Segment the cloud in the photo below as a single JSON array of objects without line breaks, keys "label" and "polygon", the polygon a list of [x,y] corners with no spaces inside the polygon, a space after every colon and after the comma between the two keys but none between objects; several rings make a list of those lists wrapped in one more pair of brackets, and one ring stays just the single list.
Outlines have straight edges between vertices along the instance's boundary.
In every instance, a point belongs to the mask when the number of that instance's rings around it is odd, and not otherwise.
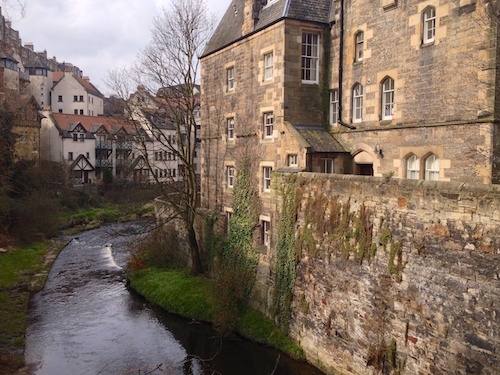
[{"label": "cloud", "polygon": [[[13,28],[19,31],[23,43],[32,42],[36,51],[47,51],[48,57],[56,57],[59,62],[69,62],[79,67],[104,94],[107,89],[104,83],[108,71],[130,65],[135,61],[140,51],[145,48],[150,40],[150,26],[153,19],[167,2],[160,0],[83,0],[26,0],[26,14],[24,19],[10,15],[14,21]],[[207,0],[207,6],[211,12],[220,14],[229,6],[230,0]]]}]

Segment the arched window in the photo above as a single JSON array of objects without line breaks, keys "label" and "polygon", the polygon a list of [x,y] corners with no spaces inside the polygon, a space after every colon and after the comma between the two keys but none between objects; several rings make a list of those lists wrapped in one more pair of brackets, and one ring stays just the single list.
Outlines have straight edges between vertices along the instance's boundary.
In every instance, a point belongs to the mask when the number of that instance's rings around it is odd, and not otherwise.
[{"label": "arched window", "polygon": [[422,14],[423,30],[423,34],[422,41],[424,44],[434,42],[436,23],[436,11],[434,7],[430,6],[425,9]]},{"label": "arched window", "polygon": [[440,167],[440,161],[439,159],[436,155],[432,154],[426,159],[425,164],[425,180],[439,181]]},{"label": "arched window", "polygon": [[407,179],[413,179],[418,180],[420,177],[420,160],[416,155],[412,154],[408,159],[407,157],[406,168],[406,175]]},{"label": "arched window", "polygon": [[363,31],[358,31],[355,35],[355,47],[354,45],[355,51],[355,57],[354,62],[359,62],[363,60],[364,39],[364,35]]},{"label": "arched window", "polygon": [[352,112],[353,122],[361,122],[362,120],[363,106],[363,87],[360,83],[356,83],[353,88],[352,101]]},{"label": "arched window", "polygon": [[382,120],[388,120],[392,119],[393,115],[394,99],[394,80],[388,76],[382,83]]}]

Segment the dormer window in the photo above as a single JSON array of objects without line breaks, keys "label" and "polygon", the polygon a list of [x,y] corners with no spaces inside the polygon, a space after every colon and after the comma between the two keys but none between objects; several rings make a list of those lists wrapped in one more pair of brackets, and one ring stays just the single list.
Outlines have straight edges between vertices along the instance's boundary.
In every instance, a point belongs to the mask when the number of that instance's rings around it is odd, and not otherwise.
[{"label": "dormer window", "polygon": [[276,0],[262,0],[262,6],[265,7],[269,5],[271,5],[276,2],[278,1]]},{"label": "dormer window", "polygon": [[17,71],[18,70],[17,61],[13,60],[9,58],[2,58],[2,66],[5,68]]}]

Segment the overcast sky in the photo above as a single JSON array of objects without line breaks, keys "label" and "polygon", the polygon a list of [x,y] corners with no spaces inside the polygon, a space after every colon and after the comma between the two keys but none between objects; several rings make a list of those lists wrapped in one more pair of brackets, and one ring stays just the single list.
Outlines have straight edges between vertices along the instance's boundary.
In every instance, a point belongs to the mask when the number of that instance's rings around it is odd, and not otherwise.
[{"label": "overcast sky", "polygon": [[[36,52],[46,50],[49,58],[55,56],[59,62],[69,62],[79,67],[85,76],[89,76],[92,83],[104,94],[109,94],[109,89],[104,83],[109,71],[131,65],[136,59],[138,53],[146,46],[150,39],[150,23],[162,6],[167,6],[170,0],[24,0],[26,5],[24,17],[20,17],[19,12],[14,9],[2,8],[2,14],[7,14],[13,21],[12,27],[19,32],[23,45],[32,41]],[[232,0],[205,0],[209,11],[220,19]]]}]

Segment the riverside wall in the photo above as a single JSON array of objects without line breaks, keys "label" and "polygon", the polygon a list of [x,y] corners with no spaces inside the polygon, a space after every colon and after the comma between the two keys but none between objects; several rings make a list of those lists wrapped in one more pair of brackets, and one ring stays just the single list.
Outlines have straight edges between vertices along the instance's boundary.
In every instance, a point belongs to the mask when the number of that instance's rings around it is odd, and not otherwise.
[{"label": "riverside wall", "polygon": [[[386,178],[302,173],[292,175],[274,173],[272,187],[293,184],[296,192],[296,278],[292,304],[291,336],[305,349],[309,361],[331,374],[423,374],[497,374],[500,367],[500,186],[474,185],[463,183],[419,181]],[[275,265],[274,242],[266,256],[265,268],[269,268],[267,283],[264,274],[258,281],[263,296],[272,294]],[[273,238],[277,238],[277,230],[284,199],[290,199],[277,188],[271,197],[274,209]]]}]

